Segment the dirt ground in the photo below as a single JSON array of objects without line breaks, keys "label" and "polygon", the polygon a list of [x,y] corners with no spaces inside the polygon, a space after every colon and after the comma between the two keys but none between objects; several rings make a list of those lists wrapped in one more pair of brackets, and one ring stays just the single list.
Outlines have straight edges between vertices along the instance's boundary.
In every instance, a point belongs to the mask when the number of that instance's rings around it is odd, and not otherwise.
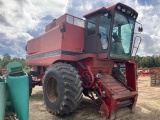
[{"label": "dirt ground", "polygon": [[[75,112],[68,116],[62,118],[54,116],[47,112],[43,100],[42,91],[42,87],[35,87],[33,90],[33,94],[30,98],[30,120],[105,120],[104,116],[103,119],[98,112],[99,108],[100,107],[96,106],[94,102],[88,99],[84,98],[83,99],[83,100]],[[117,119],[115,120],[160,120],[160,87],[151,87],[150,84],[150,77],[139,77],[138,82],[139,94],[137,103],[136,110],[134,114],[132,113],[129,114],[124,116]]]}]

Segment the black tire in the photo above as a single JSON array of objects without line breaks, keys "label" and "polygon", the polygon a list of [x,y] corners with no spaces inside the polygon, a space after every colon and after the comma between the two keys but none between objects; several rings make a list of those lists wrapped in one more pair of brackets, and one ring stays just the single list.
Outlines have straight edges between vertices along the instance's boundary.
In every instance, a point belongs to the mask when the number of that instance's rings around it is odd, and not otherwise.
[{"label": "black tire", "polygon": [[33,95],[32,94],[33,85],[32,84],[32,78],[31,73],[28,73],[29,86],[29,96]]},{"label": "black tire", "polygon": [[45,103],[48,111],[53,114],[58,115],[65,115],[70,113],[74,111],[81,101],[82,99],[82,87],[79,75],[78,74],[74,67],[73,68],[70,64],[62,63],[55,63],[55,64],[48,68],[44,77],[43,90],[43,94]]}]

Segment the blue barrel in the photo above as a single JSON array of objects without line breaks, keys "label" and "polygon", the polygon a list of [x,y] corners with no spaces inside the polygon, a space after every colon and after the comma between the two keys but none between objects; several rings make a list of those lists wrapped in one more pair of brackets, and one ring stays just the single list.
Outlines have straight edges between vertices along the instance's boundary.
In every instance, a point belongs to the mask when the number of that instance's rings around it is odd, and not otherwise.
[{"label": "blue barrel", "polygon": [[29,118],[29,87],[28,78],[28,74],[24,72],[23,71],[21,64],[20,64],[16,62],[12,62],[14,63],[10,63],[7,67],[8,76],[7,77],[7,82],[8,90],[10,95],[11,101],[13,104],[17,115],[19,119],[20,120],[28,120]]},{"label": "blue barrel", "polygon": [[6,84],[3,79],[0,78],[0,120],[4,120],[5,114],[6,100]]},{"label": "blue barrel", "polygon": [[28,75],[26,74],[22,76],[9,76],[7,77],[7,81],[8,89],[10,94],[11,100],[13,104],[18,117],[21,120],[28,120],[29,116],[29,90]]}]

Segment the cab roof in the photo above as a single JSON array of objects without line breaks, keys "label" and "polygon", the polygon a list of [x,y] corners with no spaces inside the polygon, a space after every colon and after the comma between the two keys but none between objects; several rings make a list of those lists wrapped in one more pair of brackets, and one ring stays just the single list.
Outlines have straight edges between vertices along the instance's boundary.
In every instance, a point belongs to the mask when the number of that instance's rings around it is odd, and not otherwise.
[{"label": "cab roof", "polygon": [[106,7],[102,7],[96,10],[84,15],[85,18],[87,18],[100,12],[107,12],[107,11],[116,9],[116,8],[118,5],[124,8],[129,9],[134,12],[134,15],[135,13],[137,17],[138,15],[138,14],[135,10],[128,6],[122,3],[118,3],[116,4],[111,6],[107,8]]}]

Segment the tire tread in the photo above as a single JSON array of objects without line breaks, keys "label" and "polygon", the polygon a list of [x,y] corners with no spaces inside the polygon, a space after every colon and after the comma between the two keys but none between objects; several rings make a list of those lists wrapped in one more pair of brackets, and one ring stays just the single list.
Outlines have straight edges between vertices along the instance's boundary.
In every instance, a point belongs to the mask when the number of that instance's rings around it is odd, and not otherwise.
[{"label": "tire tread", "polygon": [[[57,71],[57,73],[61,75],[63,79],[62,78],[64,85],[64,93],[63,98],[59,98],[57,99],[61,99],[61,103],[59,105],[58,109],[54,110],[49,109],[46,105],[48,111],[53,114],[54,113],[56,115],[65,115],[70,113],[74,111],[81,101],[83,96],[82,94],[82,90],[83,90],[79,75],[78,76],[78,72],[77,72],[74,67],[69,64],[65,63],[59,63],[61,62],[57,63],[56,63],[50,66],[46,72],[52,69],[53,69]],[[45,98],[44,99],[45,101]]]}]

